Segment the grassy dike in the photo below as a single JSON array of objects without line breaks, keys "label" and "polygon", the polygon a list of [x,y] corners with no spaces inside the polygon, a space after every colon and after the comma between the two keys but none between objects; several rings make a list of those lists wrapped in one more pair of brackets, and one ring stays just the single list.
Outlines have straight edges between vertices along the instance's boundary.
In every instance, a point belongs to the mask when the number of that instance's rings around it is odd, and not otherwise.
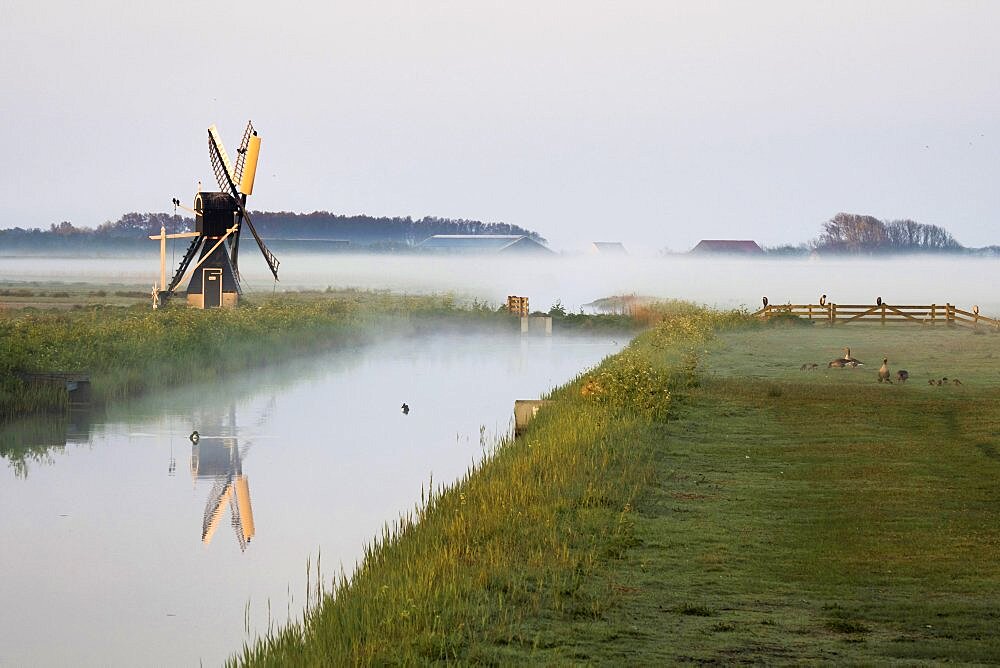
[{"label": "grassy dike", "polygon": [[[232,663],[259,665],[342,665],[354,663],[504,662],[668,664],[706,662],[825,663],[995,663],[1000,660],[1000,493],[1000,448],[994,430],[1000,416],[999,338],[962,332],[753,326],[743,314],[713,313],[673,304],[659,325],[592,372],[555,392],[556,403],[541,413],[524,436],[501,445],[491,460],[447,489],[439,489],[369,547],[362,566],[301,620],[243,648]],[[799,371],[801,364],[833,359],[845,344],[868,367]],[[874,370],[886,354],[912,373],[908,384],[879,385]],[[961,377],[963,385],[929,386],[927,378]]]}]

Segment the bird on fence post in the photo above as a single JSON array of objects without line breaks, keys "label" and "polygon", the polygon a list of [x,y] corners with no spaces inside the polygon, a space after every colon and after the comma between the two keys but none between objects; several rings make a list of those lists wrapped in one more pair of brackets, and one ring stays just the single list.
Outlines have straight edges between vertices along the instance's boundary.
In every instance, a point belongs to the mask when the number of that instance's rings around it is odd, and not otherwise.
[{"label": "bird on fence post", "polygon": [[877,297],[876,302],[877,305],[880,306],[882,305],[882,299],[879,295],[879,297]]},{"label": "bird on fence post", "polygon": [[819,300],[819,305],[821,306],[825,306],[827,297],[826,294],[822,294]]},{"label": "bird on fence post", "polygon": [[767,308],[768,304],[768,299],[765,295],[762,299],[763,305],[765,309]]}]

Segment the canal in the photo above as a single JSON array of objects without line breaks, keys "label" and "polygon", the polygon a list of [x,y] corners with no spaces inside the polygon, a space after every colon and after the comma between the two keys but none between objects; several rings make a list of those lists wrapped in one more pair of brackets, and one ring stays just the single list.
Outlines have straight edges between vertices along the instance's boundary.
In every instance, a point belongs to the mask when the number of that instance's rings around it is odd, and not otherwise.
[{"label": "canal", "polygon": [[[623,347],[624,337],[530,337],[473,333],[383,342],[242,375],[211,386],[189,386],[112,407],[101,416],[83,414],[16,424],[1,432],[0,481],[0,665],[217,665],[254,636],[301,614],[306,603],[307,577],[315,587],[317,563],[326,582],[342,570],[351,574],[363,550],[384,525],[415,506],[432,476],[435,485],[455,480],[510,430],[513,400],[537,397]],[[188,438],[197,429],[198,443]]]}]

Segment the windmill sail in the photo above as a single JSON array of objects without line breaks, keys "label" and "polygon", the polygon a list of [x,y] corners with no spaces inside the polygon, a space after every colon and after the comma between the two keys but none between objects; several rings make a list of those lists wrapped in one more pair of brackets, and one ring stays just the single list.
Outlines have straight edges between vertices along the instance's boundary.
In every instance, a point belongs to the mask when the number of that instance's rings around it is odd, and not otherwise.
[{"label": "windmill sail", "polygon": [[248,121],[240,146],[237,153],[236,163],[234,173],[234,182],[240,183],[242,179],[246,160],[248,147],[250,143],[251,137],[256,136],[256,132],[253,126],[252,121]]},{"label": "windmill sail", "polygon": [[234,169],[219,135],[216,127],[213,123],[208,129],[209,139],[209,149],[210,157],[221,190],[228,192],[235,181],[236,181]]},{"label": "windmill sail", "polygon": [[[239,276],[238,263],[238,251],[239,237],[243,221],[246,221],[276,281],[277,280],[279,262],[272,252],[268,249],[254,227],[245,208],[245,194],[241,194],[234,181],[234,173],[214,125],[209,128],[209,153],[220,189],[231,194],[235,200],[238,208],[237,229],[230,244],[232,265],[238,279]],[[259,139],[255,135],[247,142],[253,154],[251,169],[256,170],[256,153],[259,149]],[[248,172],[251,190],[253,178],[252,172]],[[248,130],[253,125],[248,124]],[[256,143],[251,139],[257,139]]]},{"label": "windmill sail", "polygon": [[252,234],[258,245],[275,279],[278,280],[278,267],[280,263],[271,251],[267,248],[262,239],[257,232],[245,210],[241,208],[242,214],[248,225]]}]

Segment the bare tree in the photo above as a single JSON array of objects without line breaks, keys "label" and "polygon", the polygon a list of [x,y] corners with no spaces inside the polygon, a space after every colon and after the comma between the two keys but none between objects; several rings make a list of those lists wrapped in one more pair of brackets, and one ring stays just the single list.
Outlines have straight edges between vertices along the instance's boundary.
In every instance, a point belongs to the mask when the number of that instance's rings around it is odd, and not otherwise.
[{"label": "bare tree", "polygon": [[957,251],[964,249],[947,230],[938,226],[918,223],[908,219],[884,222],[870,215],[842,213],[837,214],[823,225],[822,232],[813,245],[817,250],[847,253],[923,252]]}]

